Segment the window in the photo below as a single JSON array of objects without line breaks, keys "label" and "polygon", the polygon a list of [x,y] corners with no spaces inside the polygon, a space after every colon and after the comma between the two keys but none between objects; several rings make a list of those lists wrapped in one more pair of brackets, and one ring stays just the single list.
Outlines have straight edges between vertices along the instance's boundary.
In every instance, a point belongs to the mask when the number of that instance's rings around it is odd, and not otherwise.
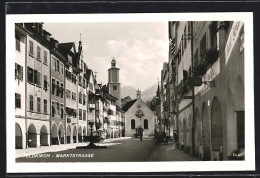
[{"label": "window", "polygon": [[93,84],[89,82],[89,89],[93,91]]},{"label": "window", "polygon": [[21,108],[21,94],[15,93],[15,108]]},{"label": "window", "polygon": [[60,72],[60,64],[59,66],[60,61],[58,60],[56,60],[56,65],[57,65],[55,70],[58,72]]},{"label": "window", "polygon": [[79,93],[79,103],[82,104],[82,95],[83,94]]},{"label": "window", "polygon": [[29,110],[32,111],[33,111],[34,106],[33,105],[33,95],[29,95],[29,103],[30,101]]},{"label": "window", "polygon": [[64,115],[63,110],[63,104],[60,104],[60,113],[62,119],[63,117],[63,113]]},{"label": "window", "polygon": [[44,113],[47,113],[47,101],[48,100],[44,99]]},{"label": "window", "polygon": [[64,64],[62,63],[60,63],[60,72],[63,76],[64,70]]},{"label": "window", "polygon": [[76,101],[76,93],[72,92],[72,99]]},{"label": "window", "polygon": [[185,25],[184,32],[184,48],[185,50],[187,45],[186,41],[188,36],[187,35],[186,31],[186,27]]},{"label": "window", "polygon": [[41,73],[39,71],[35,70],[34,71],[34,83],[38,86],[40,87],[41,85]]},{"label": "window", "polygon": [[67,79],[71,80],[71,72],[67,70],[66,71],[66,75]]},{"label": "window", "polygon": [[83,110],[83,121],[86,121],[86,112],[87,111]]},{"label": "window", "polygon": [[19,51],[20,51],[20,36],[16,35],[15,34],[16,42],[16,50]]},{"label": "window", "polygon": [[60,92],[60,90],[59,81],[56,81],[57,85],[56,86],[56,96],[59,96]]},{"label": "window", "polygon": [[44,52],[44,64],[48,65],[47,56],[47,52],[45,50]]},{"label": "window", "polygon": [[33,84],[33,69],[29,67],[27,67],[28,75],[27,73],[28,77],[28,82],[32,84]]},{"label": "window", "polygon": [[131,121],[131,129],[135,129],[135,120],[133,118]]},{"label": "window", "polygon": [[82,120],[82,109],[79,109],[79,120]]},{"label": "window", "polygon": [[148,129],[148,120],[146,118],[144,121],[144,129]]},{"label": "window", "polygon": [[117,90],[117,86],[113,86],[113,90]]},{"label": "window", "polygon": [[46,91],[47,87],[47,77],[48,76],[44,75],[44,85],[43,87]]},{"label": "window", "polygon": [[55,69],[55,64],[56,66],[55,62],[55,59],[56,58],[52,57],[51,64],[52,68]]},{"label": "window", "polygon": [[66,92],[66,96],[67,98],[71,98],[70,92],[71,91],[67,89]]},{"label": "window", "polygon": [[86,86],[86,81],[84,77],[83,79],[83,88],[87,87]]},{"label": "window", "polygon": [[37,112],[41,112],[41,107],[40,103],[41,101],[40,97],[37,97]]},{"label": "window", "polygon": [[81,81],[82,83],[82,78],[83,77],[79,76],[79,85],[82,86],[82,84]]},{"label": "window", "polygon": [[60,107],[59,102],[56,102],[57,108],[57,114],[60,114]]},{"label": "window", "polygon": [[205,59],[206,53],[206,35],[205,33],[200,43],[200,59],[201,61]]},{"label": "window", "polygon": [[63,83],[59,83],[61,84],[60,91],[60,97],[63,98],[63,93],[64,87]]},{"label": "window", "polygon": [[34,54],[34,45],[32,41],[29,41],[29,54],[33,56]]},{"label": "window", "polygon": [[55,92],[55,80],[56,79],[52,78],[52,93],[54,96]]},{"label": "window", "polygon": [[86,103],[86,96],[87,95],[83,94],[83,105],[87,104]]},{"label": "window", "polygon": [[54,107],[55,103],[56,102],[52,101],[52,117],[56,116],[55,115],[55,105]]},{"label": "window", "polygon": [[41,49],[38,45],[37,47],[37,59],[40,60],[41,58]]},{"label": "window", "polygon": [[23,81],[23,67],[16,63],[15,64],[15,79],[17,79]]},{"label": "window", "polygon": [[215,21],[211,24],[210,29],[210,37],[211,39],[210,38],[211,42],[211,48],[217,48],[217,22]]}]

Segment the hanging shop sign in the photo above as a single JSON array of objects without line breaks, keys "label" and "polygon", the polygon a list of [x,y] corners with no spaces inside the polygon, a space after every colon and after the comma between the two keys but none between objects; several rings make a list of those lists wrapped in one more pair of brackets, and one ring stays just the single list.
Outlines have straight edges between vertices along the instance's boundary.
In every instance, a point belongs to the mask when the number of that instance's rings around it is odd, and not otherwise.
[{"label": "hanging shop sign", "polygon": [[195,97],[191,96],[183,96],[183,99],[193,99]]},{"label": "hanging shop sign", "polygon": [[228,61],[231,53],[233,49],[234,45],[237,40],[240,33],[239,33],[243,25],[243,22],[241,21],[234,21],[232,25],[226,45],[225,50],[225,57],[226,65]]},{"label": "hanging shop sign", "polygon": [[187,84],[191,86],[201,86],[202,84],[202,78],[189,77],[187,80]]}]

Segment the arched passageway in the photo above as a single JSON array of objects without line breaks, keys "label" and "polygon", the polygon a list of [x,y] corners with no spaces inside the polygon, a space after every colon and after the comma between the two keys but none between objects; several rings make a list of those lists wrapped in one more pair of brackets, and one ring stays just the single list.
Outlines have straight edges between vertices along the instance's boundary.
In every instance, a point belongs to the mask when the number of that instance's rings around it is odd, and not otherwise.
[{"label": "arched passageway", "polygon": [[82,133],[82,127],[80,126],[78,130],[78,141],[81,142],[83,141],[82,136],[83,136]]},{"label": "arched passageway", "polygon": [[17,123],[15,123],[15,148],[18,149],[22,149],[22,143],[23,145],[22,138],[23,138],[22,135],[22,131],[20,125]]},{"label": "arched passageway", "polygon": [[51,144],[54,145],[58,145],[59,144],[57,131],[57,127],[55,123],[53,123],[51,129]]},{"label": "arched passageway", "polygon": [[222,151],[223,145],[223,132],[222,117],[221,106],[218,97],[215,97],[213,100],[212,104],[211,113],[211,141],[212,151]]},{"label": "arched passageway", "polygon": [[40,133],[40,145],[43,146],[48,146],[48,135],[47,128],[44,124],[41,128]]},{"label": "arched passageway", "polygon": [[62,123],[61,125],[60,123],[58,132],[59,142],[60,144],[64,144],[65,140],[64,139],[64,127]]},{"label": "arched passageway", "polygon": [[75,125],[73,128],[73,143],[76,143],[77,141],[77,130]]},{"label": "arched passageway", "polygon": [[70,144],[71,142],[71,129],[69,125],[67,127],[67,131],[66,135],[67,139],[67,144]]},{"label": "arched passageway", "polygon": [[28,129],[28,147],[36,147],[37,145],[37,138],[36,129],[34,125],[35,124],[30,124],[29,128]]},{"label": "arched passageway", "polygon": [[207,107],[205,102],[202,107],[202,130],[203,146],[203,160],[210,160],[210,140],[209,123],[208,112]]}]

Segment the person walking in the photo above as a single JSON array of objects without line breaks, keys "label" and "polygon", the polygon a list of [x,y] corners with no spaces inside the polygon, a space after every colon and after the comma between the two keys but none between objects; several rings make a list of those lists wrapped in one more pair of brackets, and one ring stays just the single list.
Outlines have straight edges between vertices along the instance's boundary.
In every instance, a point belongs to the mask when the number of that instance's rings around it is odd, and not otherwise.
[{"label": "person walking", "polygon": [[138,129],[138,134],[140,138],[141,143],[142,141],[143,133],[143,129],[141,128]]}]

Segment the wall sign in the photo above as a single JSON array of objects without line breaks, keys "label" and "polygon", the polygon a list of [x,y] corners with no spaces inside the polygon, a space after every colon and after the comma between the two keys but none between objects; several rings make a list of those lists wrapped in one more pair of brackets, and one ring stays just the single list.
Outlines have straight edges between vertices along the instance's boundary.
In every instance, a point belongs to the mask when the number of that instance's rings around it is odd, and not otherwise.
[{"label": "wall sign", "polygon": [[241,21],[234,21],[231,29],[229,35],[226,45],[225,50],[225,57],[226,65],[228,61],[231,53],[233,49],[235,43],[238,38],[239,34],[240,31],[243,25],[243,22]]},{"label": "wall sign", "polygon": [[[207,81],[212,81],[220,72],[220,64],[219,59],[207,70],[206,74],[204,74],[202,78],[202,82]],[[194,89],[195,95],[200,92],[201,96],[207,92],[209,89],[210,91],[210,85],[208,84],[203,84],[199,87],[195,87]]]}]

